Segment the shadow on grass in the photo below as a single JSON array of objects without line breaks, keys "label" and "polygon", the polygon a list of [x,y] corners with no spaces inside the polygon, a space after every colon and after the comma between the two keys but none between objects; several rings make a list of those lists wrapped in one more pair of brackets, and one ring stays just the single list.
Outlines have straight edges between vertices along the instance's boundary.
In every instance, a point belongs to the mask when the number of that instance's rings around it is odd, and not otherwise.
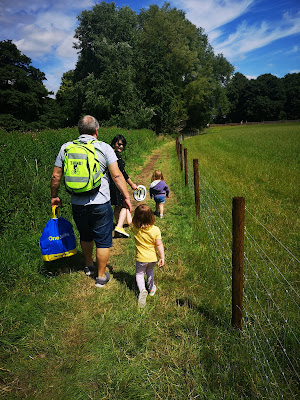
[{"label": "shadow on grass", "polygon": [[45,261],[42,268],[41,267],[40,273],[45,276],[56,276],[62,274],[67,274],[78,271],[83,270],[85,265],[84,258],[82,252],[76,252],[78,253],[70,257],[67,257],[52,261],[49,262]]},{"label": "shadow on grass", "polygon": [[137,296],[138,294],[138,288],[137,288],[135,275],[132,275],[124,271],[114,271],[113,267],[110,265],[106,266],[108,267],[110,274],[113,274],[113,278],[117,280],[121,283],[126,285],[127,286],[129,290],[133,291]]},{"label": "shadow on grass", "polygon": [[217,314],[213,312],[213,313],[204,307],[203,306],[199,306],[190,301],[188,298],[182,298],[180,299],[176,299],[176,304],[181,307],[186,307],[193,310],[197,312],[201,315],[206,318],[207,321],[215,326],[223,328],[230,328],[229,322],[227,320],[226,322],[226,317],[222,316],[218,316]]}]

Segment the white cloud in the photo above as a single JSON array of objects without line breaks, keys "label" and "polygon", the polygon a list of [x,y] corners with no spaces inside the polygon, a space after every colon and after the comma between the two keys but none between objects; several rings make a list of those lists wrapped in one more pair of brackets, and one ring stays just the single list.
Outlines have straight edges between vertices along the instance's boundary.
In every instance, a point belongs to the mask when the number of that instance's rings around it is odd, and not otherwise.
[{"label": "white cloud", "polygon": [[186,10],[186,17],[194,24],[198,27],[204,28],[206,33],[209,33],[217,28],[218,28],[229,22],[234,20],[245,13],[254,2],[254,0],[179,0],[175,0],[174,3],[179,8]]},{"label": "white cloud", "polygon": [[[254,6],[255,0],[174,0],[173,2],[177,7],[185,10],[187,18],[198,27],[202,27],[209,36],[209,40],[214,49],[215,53],[223,53],[225,57],[232,61],[244,58],[246,53],[265,46],[277,40],[291,35],[300,33],[300,12],[296,13],[291,13],[287,12],[283,13],[280,19],[271,23],[264,18],[268,15],[262,14],[262,19],[255,24],[250,24],[245,20],[238,25],[235,31],[234,31],[227,37],[223,26],[226,24],[240,17],[247,16],[247,12]],[[296,45],[290,53],[300,51]],[[225,37],[224,41],[221,37]]]},{"label": "white cloud", "polygon": [[62,74],[67,71],[74,68],[78,57],[77,52],[73,47],[75,29],[78,22],[76,18],[82,10],[90,8],[96,4],[98,0],[65,0],[61,1],[53,0],[29,0],[25,2],[24,0],[0,0],[0,10],[1,40],[12,39],[20,51],[30,57],[34,66],[37,59],[41,65],[44,61],[44,67],[40,68],[45,74],[47,79],[44,83],[48,90],[56,93],[60,85]]},{"label": "white cloud", "polygon": [[28,25],[22,28],[23,37],[22,39],[14,41],[19,50],[20,50],[31,58],[39,57],[43,57],[53,51],[53,49],[57,46],[64,40],[65,36],[65,32],[57,30],[48,30],[40,28],[35,25]]},{"label": "white cloud", "polygon": [[276,24],[263,21],[259,24],[254,25],[250,25],[244,21],[240,24],[235,32],[228,36],[228,38],[222,42],[218,43],[214,45],[214,50],[218,53],[222,52],[224,56],[234,60],[241,55],[256,49],[267,45],[276,40],[295,34],[300,33],[300,11],[294,17],[284,13],[282,20],[277,22]]},{"label": "white cloud", "polygon": [[78,40],[73,37],[75,35],[71,34],[68,34],[70,35],[65,36],[64,40],[60,42],[59,46],[57,47],[57,51],[56,51],[58,56],[64,58],[72,58],[76,57],[77,59],[77,50],[73,48],[73,43],[78,43]]},{"label": "white cloud", "polygon": [[62,13],[56,12],[50,11],[52,12],[46,12],[42,14],[39,15],[36,20],[35,23],[38,27],[43,28],[50,31],[58,29],[64,31],[69,32],[74,29],[77,21],[76,20],[73,16],[69,16]]},{"label": "white cloud", "polygon": [[14,13],[18,12],[23,15],[23,16],[28,14],[35,13],[38,11],[46,10],[49,6],[50,1],[31,0],[29,1],[24,2],[24,0],[1,0],[0,5],[0,14],[11,15],[16,14]]},{"label": "white cloud", "polygon": [[286,54],[293,54],[299,52],[299,47],[298,45],[294,45],[292,49],[286,52]]}]

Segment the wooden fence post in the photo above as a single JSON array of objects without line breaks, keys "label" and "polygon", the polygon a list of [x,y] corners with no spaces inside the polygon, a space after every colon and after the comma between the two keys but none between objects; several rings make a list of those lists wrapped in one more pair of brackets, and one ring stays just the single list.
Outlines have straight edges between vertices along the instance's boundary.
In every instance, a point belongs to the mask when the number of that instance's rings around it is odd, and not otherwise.
[{"label": "wooden fence post", "polygon": [[243,293],[244,256],[244,237],[245,215],[245,198],[241,197],[236,197],[232,199],[232,319],[231,323],[234,328],[242,329]]},{"label": "wooden fence post", "polygon": [[182,145],[180,142],[180,148],[179,146],[180,150],[180,162],[181,172],[183,169],[183,160],[182,149]]},{"label": "wooden fence post", "polygon": [[199,174],[199,170],[198,159],[193,159],[194,180],[194,186],[195,198],[196,216],[199,217],[200,215],[200,195]]},{"label": "wooden fence post", "polygon": [[188,186],[188,165],[187,152],[187,148],[184,148],[184,158],[185,180],[185,186]]}]

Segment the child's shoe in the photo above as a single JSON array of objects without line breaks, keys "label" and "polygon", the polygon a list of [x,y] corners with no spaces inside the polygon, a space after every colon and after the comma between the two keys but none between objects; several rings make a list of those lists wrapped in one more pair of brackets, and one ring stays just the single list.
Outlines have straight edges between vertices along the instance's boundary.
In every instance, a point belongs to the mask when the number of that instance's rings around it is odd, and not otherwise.
[{"label": "child's shoe", "polygon": [[157,289],[156,285],[153,285],[153,286],[149,294],[149,296],[154,296]]},{"label": "child's shoe", "polygon": [[96,272],[95,268],[92,264],[92,266],[86,266],[84,269],[85,274],[88,276],[94,276]]},{"label": "child's shoe", "polygon": [[153,213],[154,215],[159,217],[160,216],[159,211],[154,211]]},{"label": "child's shoe", "polygon": [[146,300],[148,293],[146,289],[144,289],[140,292],[138,300],[138,304],[139,308],[144,308],[146,304]]},{"label": "child's shoe", "polygon": [[160,214],[160,218],[162,219],[163,218],[163,214]]},{"label": "child's shoe", "polygon": [[116,227],[115,230],[115,232],[125,237],[129,237],[129,234],[125,232],[124,228],[122,228]]}]

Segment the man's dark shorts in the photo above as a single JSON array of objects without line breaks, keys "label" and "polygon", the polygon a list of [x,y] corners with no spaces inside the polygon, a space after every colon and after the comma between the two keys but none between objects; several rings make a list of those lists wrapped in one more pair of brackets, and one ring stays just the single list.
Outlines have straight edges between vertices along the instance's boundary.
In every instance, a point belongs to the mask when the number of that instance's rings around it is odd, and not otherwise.
[{"label": "man's dark shorts", "polygon": [[104,204],[90,205],[86,206],[78,205],[72,205],[73,217],[80,235],[80,240],[87,242],[95,241],[96,247],[99,248],[108,248],[112,247],[113,214],[113,211],[110,202]]}]

